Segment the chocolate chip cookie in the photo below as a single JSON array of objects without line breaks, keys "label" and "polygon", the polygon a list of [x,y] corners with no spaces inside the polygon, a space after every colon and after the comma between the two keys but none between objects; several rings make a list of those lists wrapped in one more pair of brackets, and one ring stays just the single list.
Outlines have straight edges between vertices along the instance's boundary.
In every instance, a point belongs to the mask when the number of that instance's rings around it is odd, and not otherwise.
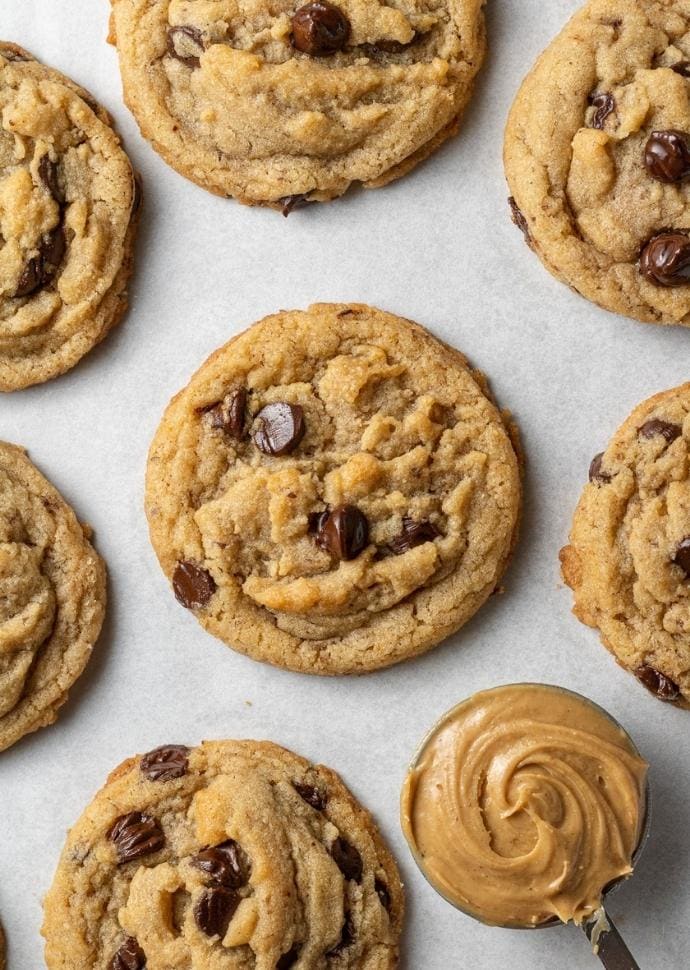
[{"label": "chocolate chip cookie", "polygon": [[265,319],[218,350],[170,404],[152,444],[148,466],[146,504],[152,542],[177,598],[210,632],[251,657],[292,669],[322,674],[357,673],[388,665],[427,650],[462,626],[496,588],[514,545],[520,500],[519,464],[506,421],[490,399],[484,380],[461,355],[413,323],[363,305],[319,304],[304,312],[282,312]]},{"label": "chocolate chip cookie", "polygon": [[49,970],[74,966],[102,970],[183,970],[190,967],[319,970],[329,967],[357,970],[385,970],[396,967],[404,902],[398,870],[370,815],[355,800],[335,773],[273,744],[250,741],[218,741],[192,748],[171,744],[121,764],[69,834],[45,908],[46,963]]},{"label": "chocolate chip cookie", "polygon": [[339,197],[354,182],[375,188],[402,176],[456,131],[486,48],[482,0],[411,0],[387,5],[381,2],[272,0],[240,5],[231,0],[112,0],[111,38],[119,52],[125,97],[144,135],[171,166],[206,189],[251,204],[267,204],[288,214],[296,205]]},{"label": "chocolate chip cookie", "polygon": [[105,111],[82,89],[56,71],[41,64],[16,45],[0,42],[0,391],[12,391],[49,380],[74,366],[120,320],[127,303],[126,287],[131,268],[139,195],[132,168]]},{"label": "chocolate chip cookie", "polygon": [[690,708],[690,383],[654,396],[636,408],[614,436],[606,451],[596,456],[590,465],[589,479],[575,513],[569,545],[561,551],[563,577],[575,594],[575,614],[582,622],[599,629],[602,641],[622,666],[631,671],[645,687],[662,700]]},{"label": "chocolate chip cookie", "polygon": [[605,308],[645,322],[690,325],[690,10],[682,0],[591,0],[573,18],[540,58],[525,80],[510,113],[505,140],[505,167],[512,198],[513,217],[548,270],[581,294]]},{"label": "chocolate chip cookie", "polygon": [[88,533],[55,488],[37,471],[21,448],[0,441],[0,752],[24,735],[53,722],[70,689],[86,665],[102,625],[106,600],[105,567],[88,540]]}]

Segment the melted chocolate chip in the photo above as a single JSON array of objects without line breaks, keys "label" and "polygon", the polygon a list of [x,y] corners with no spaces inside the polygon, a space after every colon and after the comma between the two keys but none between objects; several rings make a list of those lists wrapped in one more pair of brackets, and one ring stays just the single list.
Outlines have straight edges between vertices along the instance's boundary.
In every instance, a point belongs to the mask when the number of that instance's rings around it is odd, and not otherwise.
[{"label": "melted chocolate chip", "polygon": [[199,29],[189,26],[177,26],[169,29],[167,36],[167,49],[170,56],[191,68],[198,68],[200,64],[200,58],[205,49],[203,34]]},{"label": "melted chocolate chip", "polygon": [[224,431],[229,436],[241,440],[244,436],[246,416],[247,392],[245,388],[239,388],[227,394],[223,401],[204,410],[209,416],[211,427]]},{"label": "melted chocolate chip", "polygon": [[136,940],[129,936],[115,954],[112,959],[109,966],[109,970],[144,970],[146,963],[146,956]]},{"label": "melted chocolate chip", "polygon": [[293,786],[303,800],[316,810],[322,811],[326,808],[327,802],[327,796],[314,786],[293,782]]},{"label": "melted chocolate chip", "polygon": [[140,769],[147,779],[153,781],[169,781],[183,776],[187,773],[189,751],[188,747],[181,745],[167,745],[156,748],[143,756],[140,763]]},{"label": "melted chocolate chip", "polygon": [[308,515],[308,530],[311,535],[317,535],[323,527],[330,513],[327,509],[320,512],[313,512]]},{"label": "melted chocolate chip", "polygon": [[680,541],[672,558],[672,562],[679,567],[685,572],[686,576],[690,577],[690,535]]},{"label": "melted chocolate chip", "polygon": [[615,101],[612,95],[608,93],[601,92],[590,97],[590,103],[595,109],[592,120],[592,127],[596,129],[603,129],[607,118],[615,109]]},{"label": "melted chocolate chip", "polygon": [[673,71],[686,78],[690,78],[690,61],[681,61],[672,66]]},{"label": "melted chocolate chip", "polygon": [[390,913],[391,899],[389,891],[386,885],[378,877],[375,881],[375,891],[381,903],[386,910]]},{"label": "melted chocolate chip", "polygon": [[118,858],[118,864],[123,864],[157,851],[165,845],[165,838],[158,821],[154,817],[138,812],[131,812],[118,818],[108,833],[108,838],[115,844]]},{"label": "melted chocolate chip", "polygon": [[595,456],[589,466],[589,481],[593,483],[602,484],[608,484],[611,480],[611,475],[603,471],[602,466],[604,453],[602,452]]},{"label": "melted chocolate chip", "polygon": [[276,965],[276,970],[290,970],[298,960],[300,954],[301,948],[299,944],[295,944],[289,951],[280,957]]},{"label": "melted chocolate chip", "polygon": [[312,56],[324,56],[343,50],[349,38],[351,29],[349,20],[339,8],[325,0],[315,0],[299,8],[292,18],[292,45],[298,50]]},{"label": "melted chocolate chip", "polygon": [[369,538],[369,528],[367,518],[356,506],[344,505],[338,507],[329,513],[322,513],[316,535],[316,543],[327,551],[336,559],[349,561],[357,557],[368,544]]},{"label": "melted chocolate chip", "polygon": [[303,207],[314,201],[309,198],[309,193],[302,193],[283,197],[277,200],[281,206],[282,215],[287,218],[294,209]]},{"label": "melted chocolate chip", "polygon": [[359,45],[358,49],[362,54],[375,60],[377,60],[384,55],[396,54],[404,52],[420,38],[422,34],[415,34],[410,42],[406,44],[392,40],[379,40],[374,44],[366,43]]},{"label": "melted chocolate chip", "polygon": [[648,439],[661,435],[666,441],[670,443],[677,439],[682,433],[681,426],[658,419],[652,419],[641,426],[638,431],[638,436]]},{"label": "melted chocolate chip", "polygon": [[187,608],[192,609],[202,608],[209,602],[216,590],[216,584],[211,574],[204,568],[190,561],[179,561],[175,569],[172,580],[174,593],[178,601]]},{"label": "melted chocolate chip", "polygon": [[64,192],[60,184],[60,180],[59,176],[60,170],[58,163],[52,161],[49,155],[45,154],[41,159],[38,166],[38,174],[46,188],[54,200],[59,204],[63,204],[65,200]]},{"label": "melted chocolate chip", "polygon": [[225,935],[231,920],[240,902],[241,897],[234,891],[221,887],[214,887],[205,891],[198,900],[194,910],[195,921],[200,930],[208,936],[218,936],[222,939]]},{"label": "melted chocolate chip", "polygon": [[688,145],[688,136],[683,132],[676,130],[653,131],[647,141],[644,154],[645,165],[648,172],[654,179],[666,183],[677,183],[690,174],[690,149]]},{"label": "melted chocolate chip", "polygon": [[336,864],[345,877],[358,883],[361,882],[363,871],[363,865],[361,855],[357,849],[341,837],[337,837],[331,848],[331,854]]},{"label": "melted chocolate chip", "polygon": [[353,943],[355,939],[355,927],[351,915],[347,913],[341,932],[341,937],[338,943],[331,950],[327,952],[327,955],[334,956],[339,954]]},{"label": "melted chocolate chip", "polygon": [[520,229],[524,236],[527,243],[531,245],[531,237],[527,221],[523,213],[517,205],[516,200],[511,196],[508,200],[511,211],[511,221]]},{"label": "melted chocolate chip", "polygon": [[686,285],[690,282],[690,237],[683,233],[677,232],[665,232],[652,237],[642,250],[640,261],[640,271],[648,280],[657,285],[667,287]]},{"label": "melted chocolate chip", "polygon": [[66,242],[63,227],[61,223],[44,235],[39,246],[38,255],[30,259],[23,270],[14,295],[16,298],[28,296],[52,282],[63,260],[66,249]]},{"label": "melted chocolate chip", "polygon": [[660,699],[666,701],[676,701],[680,695],[680,690],[677,684],[668,677],[653,667],[648,665],[643,665],[634,670],[634,673],[637,678],[648,690]]},{"label": "melted chocolate chip", "polygon": [[391,540],[389,544],[390,548],[394,554],[400,555],[421,544],[432,541],[440,536],[438,530],[429,521],[418,522],[408,517],[404,517],[400,534]]},{"label": "melted chocolate chip", "polygon": [[192,865],[206,874],[212,884],[237,890],[247,884],[250,873],[250,866],[245,854],[237,842],[231,839],[216,846],[204,848],[191,861]]},{"label": "melted chocolate chip", "polygon": [[304,436],[306,430],[302,406],[283,402],[276,402],[263,407],[256,416],[258,425],[253,437],[256,446],[264,453],[271,456],[281,456],[291,453],[299,444]]}]

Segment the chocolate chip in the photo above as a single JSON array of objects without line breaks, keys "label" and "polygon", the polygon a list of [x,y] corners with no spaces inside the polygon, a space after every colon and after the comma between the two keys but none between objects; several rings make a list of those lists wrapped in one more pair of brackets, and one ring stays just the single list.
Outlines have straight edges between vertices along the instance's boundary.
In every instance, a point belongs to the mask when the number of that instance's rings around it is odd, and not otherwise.
[{"label": "chocolate chip", "polygon": [[293,787],[303,800],[316,810],[322,811],[326,808],[327,802],[327,796],[314,786],[293,782]]},{"label": "chocolate chip", "polygon": [[642,251],[640,259],[640,271],[648,280],[657,285],[667,287],[686,285],[690,282],[690,239],[686,234],[678,232],[665,232],[652,237]]},{"label": "chocolate chip", "polygon": [[527,221],[523,213],[517,205],[515,198],[511,196],[508,200],[511,211],[511,221],[520,229],[524,236],[527,243],[531,245],[531,237]]},{"label": "chocolate chip", "polygon": [[350,22],[340,9],[326,0],[316,0],[299,8],[292,18],[292,44],[298,50],[313,56],[325,56],[344,49],[350,35]]},{"label": "chocolate chip", "polygon": [[592,460],[589,467],[589,481],[598,484],[608,484],[611,480],[611,475],[610,475],[602,470],[602,466],[604,453],[603,452],[596,455]]},{"label": "chocolate chip", "polygon": [[199,899],[195,907],[194,913],[196,924],[202,932],[209,936],[218,936],[222,939],[225,935],[231,920],[240,902],[241,898],[236,892],[222,887],[214,887],[205,891]]},{"label": "chocolate chip", "polygon": [[670,443],[677,439],[682,433],[682,427],[659,419],[652,419],[644,424],[639,428],[638,435],[644,438],[649,439],[659,435],[663,437],[666,441]]},{"label": "chocolate chip", "polygon": [[218,845],[203,849],[191,860],[191,864],[206,874],[212,884],[228,888],[237,889],[247,884],[250,873],[250,864],[238,843],[230,839]]},{"label": "chocolate chip", "polygon": [[189,748],[182,745],[167,745],[156,748],[143,756],[140,763],[140,769],[146,778],[152,781],[169,781],[183,776],[187,773],[188,764]]},{"label": "chocolate chip", "polygon": [[290,970],[298,960],[301,950],[300,944],[295,944],[289,951],[280,957],[276,965],[276,970]]},{"label": "chocolate chip", "polygon": [[387,887],[380,879],[376,878],[375,881],[375,891],[381,903],[386,910],[390,912],[391,900],[389,891]]},{"label": "chocolate chip", "polygon": [[63,204],[65,200],[64,192],[60,184],[60,180],[59,176],[60,170],[58,163],[51,160],[50,156],[47,153],[42,156],[38,166],[38,174],[53,199],[59,204]]},{"label": "chocolate chip", "polygon": [[308,515],[308,530],[311,535],[317,535],[323,527],[330,513],[328,509],[318,512],[313,512]]},{"label": "chocolate chip", "polygon": [[203,35],[199,29],[189,26],[177,26],[169,29],[167,35],[167,48],[169,55],[191,68],[198,68],[200,64],[200,58],[205,50],[205,45]]},{"label": "chocolate chip", "polygon": [[389,544],[390,548],[394,554],[400,555],[421,544],[432,541],[440,536],[438,530],[428,521],[418,522],[408,517],[403,517],[402,530],[399,535],[393,538]]},{"label": "chocolate chip", "polygon": [[672,558],[672,562],[683,570],[689,578],[690,576],[690,535],[680,541]]},{"label": "chocolate chip", "polygon": [[608,93],[601,92],[590,96],[590,103],[595,109],[592,120],[592,128],[603,130],[605,122],[608,117],[615,109],[615,101],[612,95]]},{"label": "chocolate chip", "polygon": [[341,837],[337,837],[331,848],[331,854],[338,867],[345,877],[356,882],[361,882],[363,871],[363,865],[361,856],[358,850]]},{"label": "chocolate chip", "polygon": [[278,201],[281,206],[282,215],[287,218],[294,209],[303,207],[314,201],[309,198],[309,192],[282,197]]},{"label": "chocolate chip", "polygon": [[108,833],[108,837],[116,846],[119,865],[123,864],[159,850],[165,845],[165,838],[159,823],[154,817],[135,811],[118,818]]},{"label": "chocolate chip", "polygon": [[677,183],[690,174],[690,149],[688,145],[688,136],[683,132],[676,130],[652,131],[647,141],[644,154],[645,165],[648,172],[654,179],[666,183]]},{"label": "chocolate chip", "polygon": [[351,915],[347,913],[341,932],[341,937],[338,943],[332,949],[327,952],[327,955],[334,956],[340,953],[352,944],[355,939],[355,927]]},{"label": "chocolate chip", "polygon": [[63,260],[66,249],[66,242],[63,227],[61,223],[44,235],[39,245],[38,255],[29,260],[23,271],[14,294],[15,298],[28,296],[52,282]]},{"label": "chocolate chip", "polygon": [[304,436],[306,430],[302,406],[283,402],[279,402],[265,405],[256,416],[258,426],[253,436],[256,446],[267,455],[276,456],[282,456],[291,453],[299,444]]},{"label": "chocolate chip", "polygon": [[109,966],[109,970],[144,970],[146,963],[146,956],[136,940],[129,936],[115,954],[112,959]]},{"label": "chocolate chip", "polygon": [[677,684],[668,677],[653,667],[648,665],[643,665],[634,670],[634,673],[637,678],[648,690],[660,699],[666,701],[676,701],[680,695],[680,690]]},{"label": "chocolate chip", "polygon": [[217,586],[211,574],[204,568],[190,561],[179,561],[175,569],[172,580],[174,593],[178,601],[187,608],[192,609],[202,608],[209,602],[216,590]]},{"label": "chocolate chip", "polygon": [[355,505],[344,505],[338,507],[329,513],[322,513],[315,539],[318,545],[330,553],[334,558],[342,560],[353,560],[367,546],[369,539],[369,528],[367,518]]},{"label": "chocolate chip", "polygon": [[363,55],[377,60],[383,55],[397,54],[405,51],[417,41],[423,35],[419,34],[415,34],[410,42],[405,44],[394,40],[379,40],[374,44],[366,43],[359,45],[358,49]]},{"label": "chocolate chip", "polygon": [[228,393],[222,401],[204,410],[209,416],[211,427],[221,430],[229,436],[239,440],[244,437],[244,432],[246,416],[247,392],[245,388],[240,388]]},{"label": "chocolate chip", "polygon": [[682,76],[686,78],[690,78],[690,61],[681,61],[673,65],[671,69],[675,72]]}]

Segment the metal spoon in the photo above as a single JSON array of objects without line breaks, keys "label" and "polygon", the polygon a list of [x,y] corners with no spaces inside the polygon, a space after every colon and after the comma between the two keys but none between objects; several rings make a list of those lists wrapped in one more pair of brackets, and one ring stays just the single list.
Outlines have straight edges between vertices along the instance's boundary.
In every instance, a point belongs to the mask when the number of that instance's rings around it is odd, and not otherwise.
[{"label": "metal spoon", "polygon": [[[582,923],[581,927],[591,944],[594,952],[607,970],[641,970],[605,909],[605,901],[628,877],[620,877],[603,890],[601,907],[589,920]],[[645,793],[644,817],[638,842],[632,857],[633,869],[637,863],[649,836],[651,813],[651,788],[647,778]],[[429,878],[415,846],[408,840],[408,847],[422,875],[437,893],[458,910],[485,925],[497,925],[486,923],[474,913],[465,909],[446,896]],[[445,713],[433,726],[424,738],[409,767],[409,772],[413,772],[417,767],[427,745],[443,722],[448,719],[467,702],[468,698]],[[603,714],[620,729],[628,740],[634,752],[641,757],[640,753],[629,734],[610,713],[583,695],[558,686],[558,689],[584,700]],[[538,929],[566,925],[555,917],[534,926],[506,927],[513,929]],[[519,686],[554,686],[527,683]]]}]

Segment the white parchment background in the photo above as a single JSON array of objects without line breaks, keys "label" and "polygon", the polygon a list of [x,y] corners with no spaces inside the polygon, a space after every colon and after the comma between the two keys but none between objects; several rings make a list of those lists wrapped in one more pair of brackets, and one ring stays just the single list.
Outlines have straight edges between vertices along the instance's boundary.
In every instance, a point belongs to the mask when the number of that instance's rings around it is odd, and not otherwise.
[{"label": "white parchment background", "polygon": [[[408,760],[428,727],[448,707],[478,688],[530,679],[561,684],[591,696],[621,720],[652,764],[653,831],[636,876],[611,899],[611,910],[645,970],[675,970],[687,966],[690,938],[690,714],[661,705],[616,666],[591,632],[570,616],[571,596],[559,580],[557,557],[590,460],[634,405],[652,393],[689,379],[690,331],[636,324],[598,310],[548,276],[509,221],[501,162],[502,132],[508,107],[525,72],[577,5],[576,0],[489,0],[490,53],[463,131],[420,169],[388,188],[301,210],[288,218],[213,197],[171,171],[142,139],[122,101],[115,51],[106,45],[108,0],[0,0],[0,38],[16,41],[83,84],[111,111],[144,183],[145,204],[130,314],[116,332],[70,374],[54,382],[0,399],[0,437],[23,445],[94,530],[110,572],[110,604],[106,626],[90,666],[56,723],[0,755],[0,912],[10,939],[9,970],[34,970],[43,966],[40,901],[51,880],[67,827],[76,819],[111,769],[126,757],[163,743],[227,737],[270,738],[337,769],[374,814],[398,857],[408,889],[409,914],[404,942],[406,970],[593,969],[597,964],[580,932],[571,928],[522,933],[486,928],[457,913],[434,894],[413,866],[397,825],[398,794]],[[171,597],[148,542],[141,495],[147,448],[164,406],[208,354],[239,330],[278,308],[303,307],[316,300],[362,300],[415,319],[462,350],[489,375],[498,398],[518,418],[529,463],[522,539],[502,597],[494,597],[460,634],[421,660],[360,679],[321,679],[282,672],[245,659],[207,635]]]}]

